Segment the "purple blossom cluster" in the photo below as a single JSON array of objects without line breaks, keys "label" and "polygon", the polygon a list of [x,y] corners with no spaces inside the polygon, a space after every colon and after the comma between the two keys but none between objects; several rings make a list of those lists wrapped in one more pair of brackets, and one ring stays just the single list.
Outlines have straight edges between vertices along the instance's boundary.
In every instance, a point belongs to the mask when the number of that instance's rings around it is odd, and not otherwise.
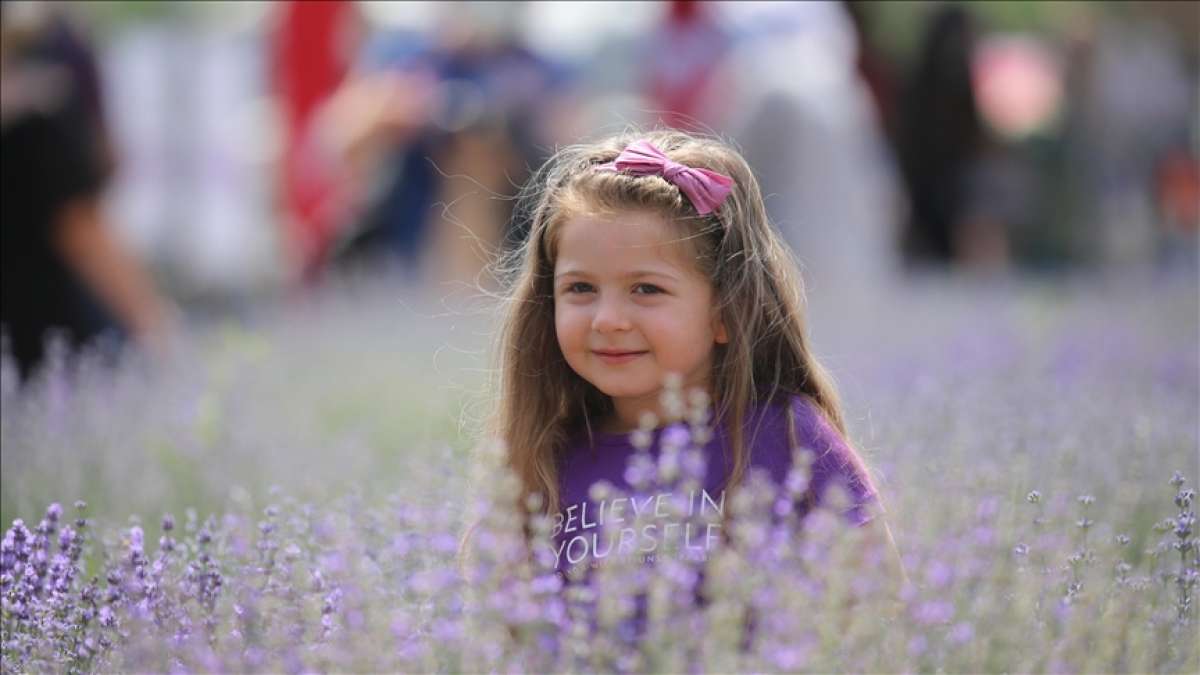
[{"label": "purple blossom cluster", "polygon": [[[1149,556],[1130,555],[1131,540],[1148,541],[1137,531],[1100,541],[1090,535],[1095,496],[1056,500],[1035,490],[1006,504],[999,497],[980,500],[966,531],[942,537],[937,548],[905,547],[902,571],[887,564],[893,551],[877,526],[850,527],[833,504],[801,516],[793,507],[807,483],[807,465],[799,461],[781,486],[758,472],[730,500],[729,538],[704,558],[662,549],[652,563],[631,559],[585,571],[558,572],[539,498],[515,509],[516,481],[495,453],[480,460],[479,492],[471,507],[476,526],[461,548],[449,511],[417,507],[398,496],[375,508],[354,494],[322,509],[279,494],[260,511],[236,511],[202,521],[191,511],[180,533],[171,515],[162,518],[156,547],[137,522],[97,540],[79,502],[74,525],[62,525],[62,507],[53,503],[34,531],[17,519],[0,544],[3,659],[13,671],[293,672],[326,671],[634,671],[673,672],[967,670],[1189,671],[1197,661],[1194,597],[1199,562],[1193,535],[1195,494],[1179,471],[1171,478],[1176,514],[1152,525],[1160,540]],[[703,475],[702,460],[683,459],[695,446],[681,424],[645,484],[656,488],[685,486]],[[1024,527],[1004,527],[1003,513],[1023,510]],[[612,495],[613,486],[598,483],[594,490]],[[678,504],[676,516],[687,519],[686,504]]]}]

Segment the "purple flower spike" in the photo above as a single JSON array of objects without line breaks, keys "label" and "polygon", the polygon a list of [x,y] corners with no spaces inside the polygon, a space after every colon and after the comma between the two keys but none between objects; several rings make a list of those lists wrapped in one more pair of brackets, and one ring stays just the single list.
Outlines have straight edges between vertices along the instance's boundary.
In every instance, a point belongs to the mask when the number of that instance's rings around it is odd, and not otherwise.
[{"label": "purple flower spike", "polygon": [[681,449],[687,446],[690,441],[690,434],[684,424],[673,424],[664,429],[661,439],[662,447],[672,447],[677,449]]},{"label": "purple flower spike", "polygon": [[956,624],[949,632],[948,637],[951,642],[957,644],[965,644],[973,639],[975,632],[972,624],[964,621]]},{"label": "purple flower spike", "polygon": [[63,528],[59,535],[59,545],[61,550],[67,550],[75,540],[76,534],[72,528],[68,526]]},{"label": "purple flower spike", "polygon": [[935,625],[947,623],[954,617],[954,607],[950,602],[944,601],[927,601],[919,605],[913,613],[913,618],[919,623],[925,625]]}]

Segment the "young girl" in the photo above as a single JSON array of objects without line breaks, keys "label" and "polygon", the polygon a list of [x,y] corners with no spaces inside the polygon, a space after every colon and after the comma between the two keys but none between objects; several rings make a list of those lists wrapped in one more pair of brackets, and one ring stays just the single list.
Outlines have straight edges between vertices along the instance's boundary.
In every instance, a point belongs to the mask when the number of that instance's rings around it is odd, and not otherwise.
[{"label": "young girl", "polygon": [[[721,141],[669,130],[618,136],[560,151],[535,178],[528,239],[523,243],[500,340],[500,395],[495,434],[506,443],[509,464],[521,482],[521,503],[536,493],[554,522],[554,551],[560,573],[580,563],[593,567],[609,555],[651,555],[673,537],[691,549],[707,549],[717,542],[712,532],[684,532],[665,521],[633,531],[619,526],[660,505],[652,499],[594,499],[588,488],[602,480],[629,492],[627,461],[635,450],[629,434],[649,412],[662,421],[661,392],[668,376],[681,380],[684,390],[702,390],[712,402],[713,435],[704,448],[708,473],[691,507],[722,513],[729,494],[758,466],[781,484],[791,465],[794,447],[813,451],[810,483],[800,511],[824,502],[830,485],[840,484],[850,499],[845,512],[851,523],[865,524],[878,494],[861,459],[846,440],[842,413],[830,380],[811,353],[804,325],[801,280],[791,255],[769,223],[757,181],[741,155]],[[651,440],[656,452],[663,433],[658,430]],[[607,536],[598,535],[607,520]]]}]

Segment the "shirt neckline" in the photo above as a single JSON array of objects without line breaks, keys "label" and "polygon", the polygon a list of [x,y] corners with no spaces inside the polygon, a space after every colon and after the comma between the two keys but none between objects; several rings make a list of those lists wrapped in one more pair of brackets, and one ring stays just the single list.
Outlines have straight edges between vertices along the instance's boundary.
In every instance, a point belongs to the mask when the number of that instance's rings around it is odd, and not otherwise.
[{"label": "shirt neckline", "polygon": [[[591,447],[595,449],[634,448],[630,436],[635,432],[606,432],[594,430],[591,433]],[[652,437],[649,449],[651,453],[656,453],[659,447],[658,442],[664,430],[670,425],[668,424],[651,430]],[[577,443],[583,444],[586,448],[588,442],[588,433],[586,429],[581,429],[575,437]],[[710,430],[714,439],[720,436],[723,431],[723,425],[719,420],[716,424],[712,424]],[[753,419],[766,408],[770,408],[774,406],[769,404],[759,408],[754,408],[748,411],[749,415],[748,419]],[[793,411],[797,397],[789,397],[788,405],[782,406],[786,411]]]},{"label": "shirt neckline", "polygon": [[[607,448],[622,447],[626,446],[633,447],[631,437],[634,432],[606,432],[593,430],[591,433],[591,446],[595,448],[603,447]],[[651,431],[652,437],[652,441],[651,448],[655,447],[664,427],[660,427]],[[585,429],[580,432],[580,438],[585,444],[588,439],[588,431]]]}]

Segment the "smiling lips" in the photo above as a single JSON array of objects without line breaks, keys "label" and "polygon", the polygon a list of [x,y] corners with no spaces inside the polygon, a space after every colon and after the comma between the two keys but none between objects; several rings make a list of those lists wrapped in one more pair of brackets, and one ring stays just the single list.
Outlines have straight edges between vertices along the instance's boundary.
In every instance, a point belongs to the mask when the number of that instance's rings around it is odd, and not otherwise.
[{"label": "smiling lips", "polygon": [[629,351],[607,350],[594,350],[593,353],[604,362],[608,364],[615,365],[623,364],[632,361],[641,356],[648,353],[647,351]]}]

